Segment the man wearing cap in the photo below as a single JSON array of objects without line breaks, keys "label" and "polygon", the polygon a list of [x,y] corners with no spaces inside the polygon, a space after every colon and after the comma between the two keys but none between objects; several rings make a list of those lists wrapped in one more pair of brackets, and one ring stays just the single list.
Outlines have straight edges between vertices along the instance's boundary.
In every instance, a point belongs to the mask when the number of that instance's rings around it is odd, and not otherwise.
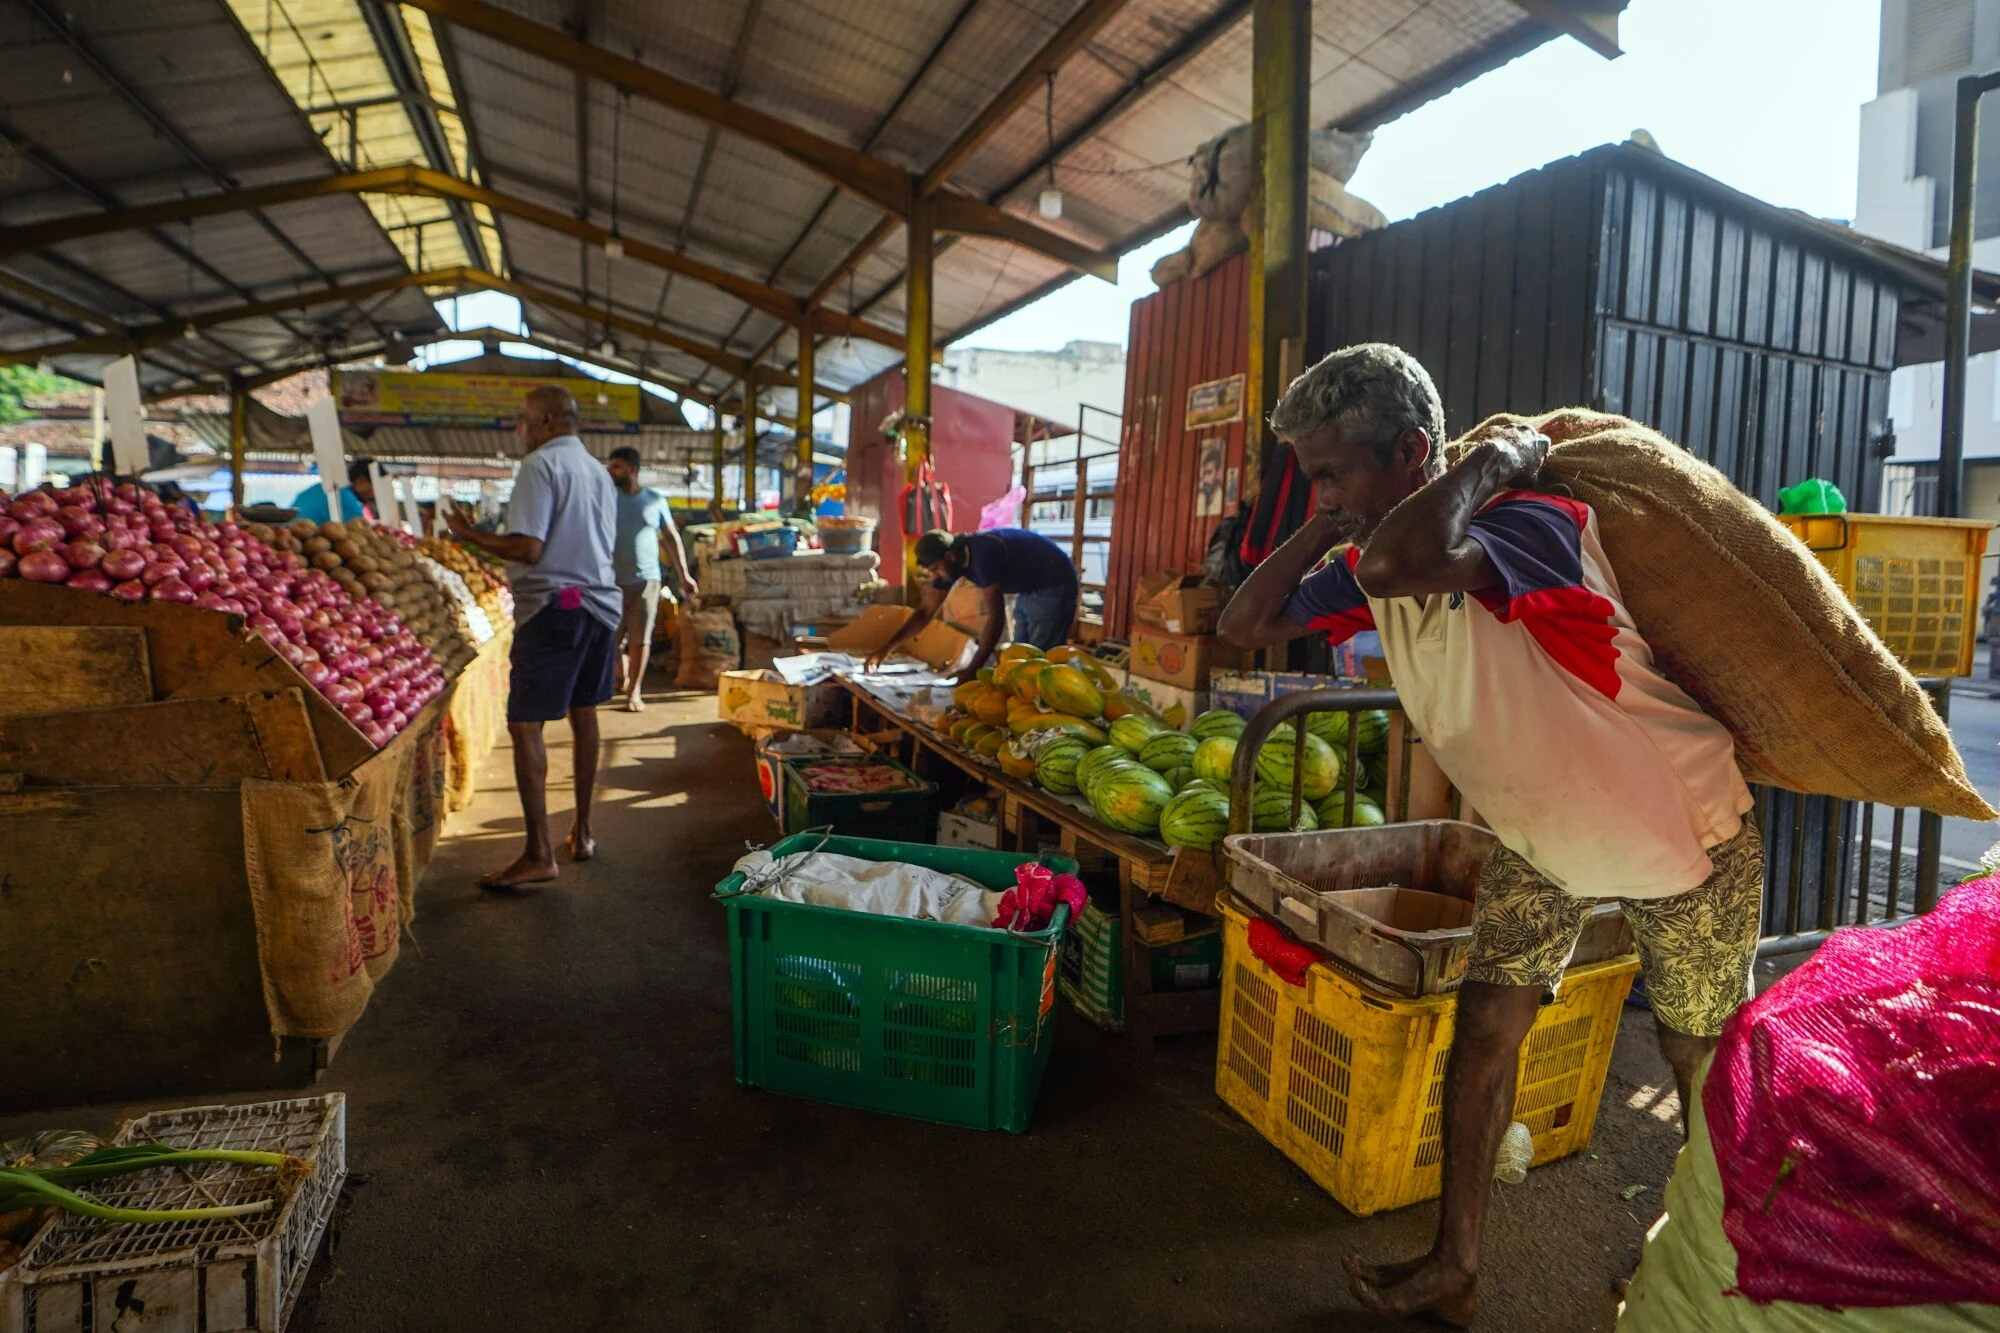
[{"label": "man wearing cap", "polygon": [[[356,459],[348,465],[349,484],[339,490],[340,518],[343,522],[370,516],[374,498],[369,459]],[[332,516],[325,488],[316,480],[294,497],[291,507],[296,511],[296,517],[324,523]]]},{"label": "man wearing cap", "polygon": [[985,624],[975,657],[956,677],[961,680],[972,679],[997,648],[1005,619],[1005,596],[1015,596],[1013,640],[1046,650],[1066,642],[1077,612],[1079,589],[1077,569],[1063,548],[1040,534],[1018,528],[997,528],[966,535],[933,530],[916,540],[915,562],[932,575],[932,582],[915,614],[866,664],[871,671],[900,644],[916,635],[935,618],[952,586],[963,577],[982,590],[985,598]]}]

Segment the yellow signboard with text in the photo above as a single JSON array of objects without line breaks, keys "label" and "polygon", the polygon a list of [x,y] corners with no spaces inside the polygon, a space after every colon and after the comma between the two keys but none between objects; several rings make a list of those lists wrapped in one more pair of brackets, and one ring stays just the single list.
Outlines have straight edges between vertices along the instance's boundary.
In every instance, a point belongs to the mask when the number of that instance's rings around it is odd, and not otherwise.
[{"label": "yellow signboard with text", "polygon": [[350,370],[338,374],[337,395],[341,423],[350,426],[445,426],[463,428],[512,429],[527,393],[541,386],[558,385],[568,389],[577,400],[587,432],[631,432],[640,428],[641,392],[638,386],[580,378]]}]

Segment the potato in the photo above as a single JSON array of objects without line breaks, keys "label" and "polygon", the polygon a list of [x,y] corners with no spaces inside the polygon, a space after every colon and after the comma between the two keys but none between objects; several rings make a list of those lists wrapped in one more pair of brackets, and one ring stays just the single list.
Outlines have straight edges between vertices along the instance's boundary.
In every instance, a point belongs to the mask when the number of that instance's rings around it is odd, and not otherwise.
[{"label": "potato", "polygon": [[330,520],[319,525],[319,534],[331,540],[340,540],[349,537],[349,529],[346,523],[336,520]]},{"label": "potato", "polygon": [[343,557],[348,565],[357,575],[380,571],[378,563],[373,557],[358,553],[348,558],[343,551]]},{"label": "potato", "polygon": [[331,570],[340,567],[340,558],[330,551],[322,551],[311,555],[310,562],[313,566],[325,570]]},{"label": "potato", "polygon": [[[306,553],[315,555],[332,552],[332,543],[326,538],[319,536],[314,536],[303,541],[303,548]],[[339,558],[336,554],[335,559],[337,564]]]},{"label": "potato", "polygon": [[341,556],[344,562],[350,562],[362,557],[362,548],[351,540],[345,539],[340,539],[333,542],[332,549]]},{"label": "potato", "polygon": [[361,584],[372,593],[389,587],[388,583],[385,577],[379,573],[371,572],[361,576]]},{"label": "potato", "polygon": [[318,525],[310,519],[300,518],[293,521],[289,526],[289,531],[301,541],[318,535]]}]

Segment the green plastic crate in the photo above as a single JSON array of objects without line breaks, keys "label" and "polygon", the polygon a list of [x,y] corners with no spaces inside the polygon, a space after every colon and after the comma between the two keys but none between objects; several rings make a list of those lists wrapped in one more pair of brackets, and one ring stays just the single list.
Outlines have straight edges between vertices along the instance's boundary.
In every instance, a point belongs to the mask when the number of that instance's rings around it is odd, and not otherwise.
[{"label": "green plastic crate", "polygon": [[[1062,906],[1044,931],[1022,934],[785,902],[743,892],[740,872],[717,886],[728,912],[737,1080],[743,1084],[812,1099],[976,1129],[1026,1130],[1051,1047],[1058,952],[1068,914]],[[995,890],[1013,886],[1016,865],[1038,861],[1059,872],[1076,873],[1074,859],[841,837],[799,833],[772,846],[773,857],[815,849],[869,860],[906,862],[965,876]]]},{"label": "green plastic crate", "polygon": [[[933,840],[939,805],[938,788],[905,766],[883,756],[829,755],[792,758],[782,761],[783,801],[783,828],[794,833],[829,828],[841,836],[923,844]],[[837,793],[813,792],[808,789],[803,774],[821,764],[864,764],[889,768],[903,774],[912,784],[902,789],[875,793]]]}]

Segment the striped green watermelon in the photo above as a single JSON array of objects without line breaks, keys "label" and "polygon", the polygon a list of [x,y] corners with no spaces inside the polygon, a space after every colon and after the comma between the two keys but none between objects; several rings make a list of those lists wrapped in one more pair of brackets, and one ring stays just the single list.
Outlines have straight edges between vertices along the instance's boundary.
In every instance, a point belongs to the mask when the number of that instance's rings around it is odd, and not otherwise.
[{"label": "striped green watermelon", "polygon": [[1091,803],[1101,819],[1112,828],[1129,833],[1150,835],[1157,832],[1162,811],[1175,794],[1162,776],[1136,764],[1108,768],[1098,778],[1091,795]]},{"label": "striped green watermelon", "polygon": [[1209,850],[1215,849],[1228,829],[1229,805],[1226,796],[1205,786],[1197,786],[1181,792],[1171,799],[1160,813],[1159,828],[1161,839],[1170,846]]},{"label": "striped green watermelon", "polygon": [[1035,780],[1042,788],[1056,794],[1074,794],[1077,790],[1077,771],[1080,763],[1089,752],[1089,747],[1075,738],[1065,738],[1045,746],[1036,756]]},{"label": "striped green watermelon", "polygon": [[1239,735],[1247,723],[1243,717],[1226,709],[1211,709],[1197,716],[1188,728],[1189,734],[1202,741],[1215,736],[1233,737]]},{"label": "striped green watermelon", "polygon": [[1175,731],[1162,731],[1150,736],[1138,752],[1138,760],[1151,770],[1164,773],[1174,768],[1188,766],[1199,743],[1193,736]]},{"label": "striped green watermelon", "polygon": [[1197,776],[1182,785],[1181,790],[1186,790],[1194,788],[1202,788],[1218,792],[1226,796],[1228,796],[1227,783],[1221,783]]},{"label": "striped green watermelon", "polygon": [[[1252,807],[1252,828],[1256,831],[1289,831],[1291,800],[1289,786],[1282,790],[1275,787],[1260,786],[1256,791]],[[1318,827],[1314,807],[1308,802],[1303,802],[1300,808],[1299,830],[1312,830]]]},{"label": "striped green watermelon", "polygon": [[1091,766],[1087,774],[1080,772],[1078,784],[1079,792],[1088,800],[1094,800],[1098,786],[1111,775],[1130,769],[1147,771],[1130,755],[1120,751],[1117,755],[1109,757]]},{"label": "striped green watermelon", "polygon": [[1137,714],[1128,714],[1117,719],[1109,728],[1109,741],[1135,755],[1143,748],[1147,741],[1165,729],[1159,721]]},{"label": "striped green watermelon", "polygon": [[1173,769],[1167,770],[1163,775],[1176,792],[1183,790],[1190,782],[1195,780],[1190,766],[1179,766]]},{"label": "striped green watermelon", "polygon": [[1120,759],[1130,760],[1130,756],[1120,748],[1107,744],[1090,749],[1077,766],[1076,779],[1078,790],[1087,793],[1087,784],[1097,771],[1109,762]]},{"label": "striped green watermelon", "polygon": [[1199,743],[1189,764],[1197,777],[1217,782],[1226,788],[1229,782],[1238,740],[1232,736],[1212,736]]},{"label": "striped green watermelon", "polygon": [[[1340,778],[1340,760],[1329,743],[1308,732],[1304,741],[1303,794],[1308,801],[1316,801],[1334,789]],[[1292,782],[1296,741],[1291,729],[1285,728],[1270,737],[1259,752],[1255,761],[1260,780],[1289,790]]]},{"label": "striped green watermelon", "polygon": [[1386,797],[1386,791],[1385,784],[1379,780],[1375,786],[1365,788],[1358,795],[1365,796],[1386,813],[1388,803]]},{"label": "striped green watermelon", "polygon": [[1387,744],[1388,716],[1384,710],[1364,710],[1357,712],[1333,712],[1313,714],[1308,716],[1308,732],[1319,737],[1335,749],[1336,753],[1344,756],[1351,717],[1358,720],[1358,752],[1365,754],[1383,751]]},{"label": "striped green watermelon", "polygon": [[1326,829],[1346,827],[1379,826],[1387,823],[1382,809],[1375,801],[1360,793],[1356,793],[1353,818],[1350,824],[1345,815],[1346,791],[1342,789],[1333,792],[1314,803],[1314,814],[1319,828]]}]

